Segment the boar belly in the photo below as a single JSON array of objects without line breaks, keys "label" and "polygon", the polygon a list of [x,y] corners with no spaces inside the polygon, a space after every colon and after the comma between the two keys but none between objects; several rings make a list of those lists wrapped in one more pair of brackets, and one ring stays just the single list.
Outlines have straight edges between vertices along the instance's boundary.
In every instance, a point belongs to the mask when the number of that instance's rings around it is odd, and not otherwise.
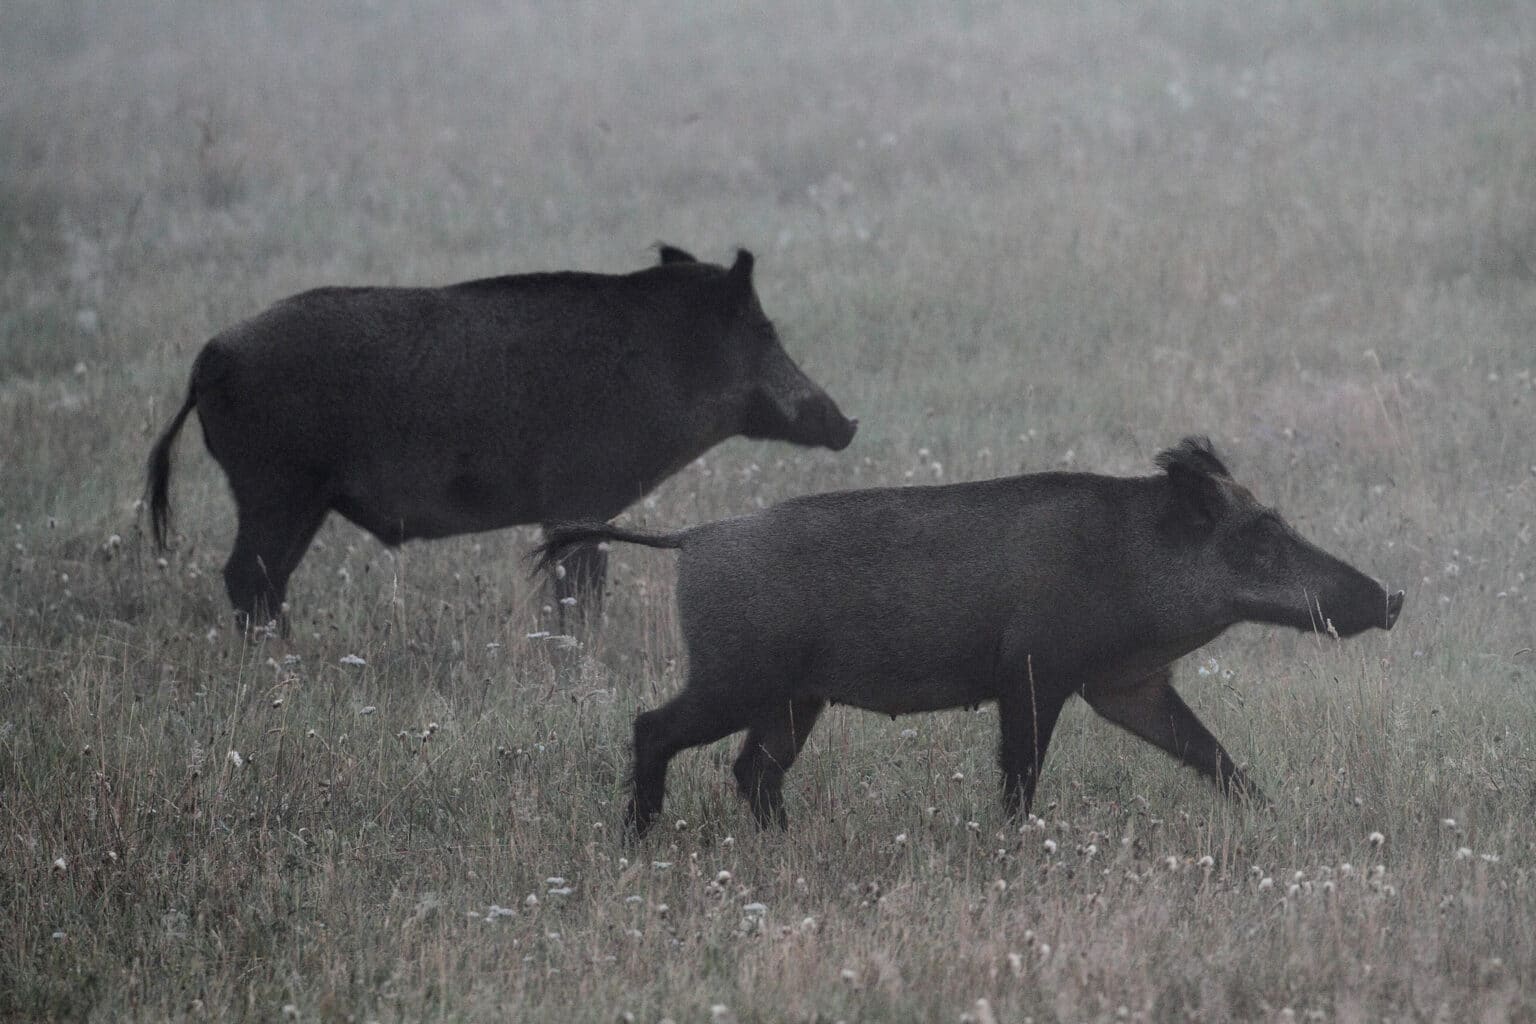
[{"label": "boar belly", "polygon": [[871,640],[841,644],[818,664],[812,684],[820,697],[891,716],[934,711],[981,703],[996,698],[995,673],[989,651],[981,645],[944,640],[929,643]]}]

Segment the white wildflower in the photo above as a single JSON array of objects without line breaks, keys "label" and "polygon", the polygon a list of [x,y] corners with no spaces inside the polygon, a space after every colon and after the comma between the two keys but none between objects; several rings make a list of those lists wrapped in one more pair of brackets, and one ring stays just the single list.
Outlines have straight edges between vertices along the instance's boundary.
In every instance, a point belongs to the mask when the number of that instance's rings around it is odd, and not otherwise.
[{"label": "white wildflower", "polygon": [[362,666],[366,665],[366,660],[355,654],[347,654],[339,659],[340,664],[350,666]]}]

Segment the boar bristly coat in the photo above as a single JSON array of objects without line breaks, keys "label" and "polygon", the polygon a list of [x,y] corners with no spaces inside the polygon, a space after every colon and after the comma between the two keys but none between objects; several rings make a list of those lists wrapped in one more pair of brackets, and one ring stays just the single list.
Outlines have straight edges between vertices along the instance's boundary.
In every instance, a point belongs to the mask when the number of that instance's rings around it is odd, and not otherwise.
[{"label": "boar bristly coat", "polygon": [[[223,575],[240,620],[259,625],[280,613],[288,580],[328,513],[334,510],[389,545],[523,524],[612,517],[717,443],[737,434],[842,450],[857,427],[788,357],[751,284],[753,257],[743,249],[729,270],[663,245],[660,264],[625,276],[567,272],[499,277],[439,288],[323,288],[293,296],[208,341],[194,363],[185,403],[150,453],[148,487],[155,539],[165,546],[171,447],[184,420],[196,408],[208,449],[228,477],[239,517],[236,539]],[[600,594],[605,556],[593,545],[580,553],[556,590]]]},{"label": "boar bristly coat", "polygon": [[1157,457],[1161,473],[1144,479],[1048,472],[956,485],[854,491],[797,498],[755,514],[656,537],[593,523],[555,527],[537,556],[550,565],[576,544],[606,540],[680,549],[677,600],[690,666],[683,692],[635,721],[631,825],[642,834],[661,809],[668,761],[678,752],[747,729],[734,772],[760,823],[784,823],[782,781],[827,702],[896,715],[996,702],[1001,726],[1000,759],[1007,810],[1028,810],[1058,714],[1071,695],[1081,695],[1100,715],[1165,750],[1236,796],[1259,793],[1171,686],[1171,664],[1241,621],[1261,622],[1350,636],[1372,627],[1392,628],[1404,598],[1306,541],[1231,477],[1206,440],[1192,437]]}]

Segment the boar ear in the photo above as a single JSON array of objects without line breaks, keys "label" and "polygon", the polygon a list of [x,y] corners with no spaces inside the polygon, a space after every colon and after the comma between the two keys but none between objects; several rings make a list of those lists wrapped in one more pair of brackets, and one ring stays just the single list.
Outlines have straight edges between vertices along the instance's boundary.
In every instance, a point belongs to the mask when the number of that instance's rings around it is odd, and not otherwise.
[{"label": "boar ear", "polygon": [[1175,524],[1184,529],[1206,530],[1216,522],[1224,506],[1223,496],[1218,481],[1209,475],[1177,463],[1167,467],[1167,474],[1173,497],[1173,519]]},{"label": "boar ear", "polygon": [[1155,463],[1167,473],[1174,500],[1174,519],[1185,528],[1206,529],[1219,518],[1226,506],[1226,498],[1220,480],[1229,478],[1228,471],[1214,451],[1209,440],[1203,437],[1189,437],[1173,448],[1160,453]]},{"label": "boar ear", "polygon": [[747,249],[738,249],[735,261],[727,275],[727,290],[733,302],[743,301],[752,291],[752,273],[754,265],[754,256]]},{"label": "boar ear", "polygon": [[656,246],[659,256],[659,261],[661,265],[677,263],[698,263],[697,259],[689,252],[663,242],[657,242]]},{"label": "boar ear", "polygon": [[1154,462],[1159,467],[1169,471],[1176,466],[1182,466],[1191,470],[1213,476],[1230,477],[1230,472],[1216,453],[1209,438],[1201,435],[1186,437],[1176,446],[1158,454]]}]

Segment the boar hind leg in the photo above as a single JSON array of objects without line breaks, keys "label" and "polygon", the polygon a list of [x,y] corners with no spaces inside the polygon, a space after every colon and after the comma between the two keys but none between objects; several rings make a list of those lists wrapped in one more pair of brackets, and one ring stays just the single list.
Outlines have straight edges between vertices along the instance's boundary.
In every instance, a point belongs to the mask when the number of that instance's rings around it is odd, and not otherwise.
[{"label": "boar hind leg", "polygon": [[1039,774],[1050,740],[1066,697],[1034,692],[1027,685],[1020,693],[1001,698],[998,703],[1001,734],[999,761],[1003,776],[1005,810],[1011,817],[1030,810]]},{"label": "boar hind leg", "polygon": [[803,746],[824,706],[824,702],[813,699],[792,702],[778,706],[765,716],[752,723],[734,766],[734,773],[742,796],[749,801],[759,826],[765,828],[775,824],[786,829],[787,820],[782,797],[783,779]]},{"label": "boar hind leg", "polygon": [[1097,691],[1090,688],[1084,691],[1085,698],[1101,716],[1155,745],[1216,783],[1226,795],[1264,802],[1265,798],[1256,785],[1244,775],[1214,736],[1200,721],[1171,686],[1171,672],[1165,669],[1128,688]]},{"label": "boar hind leg", "polygon": [[[633,795],[626,816],[626,824],[638,836],[644,836],[661,810],[665,793],[665,782],[669,761],[680,751],[712,742],[745,728],[751,720],[751,713],[729,697],[729,689],[690,686],[662,707],[638,715],[634,725]],[[728,696],[715,696],[723,692]]]},{"label": "boar hind leg", "polygon": [[326,516],[327,509],[312,490],[264,493],[259,498],[243,498],[237,494],[238,526],[234,547],[224,569],[225,588],[236,611],[237,624],[243,633],[281,618],[288,579],[302,558]]}]

